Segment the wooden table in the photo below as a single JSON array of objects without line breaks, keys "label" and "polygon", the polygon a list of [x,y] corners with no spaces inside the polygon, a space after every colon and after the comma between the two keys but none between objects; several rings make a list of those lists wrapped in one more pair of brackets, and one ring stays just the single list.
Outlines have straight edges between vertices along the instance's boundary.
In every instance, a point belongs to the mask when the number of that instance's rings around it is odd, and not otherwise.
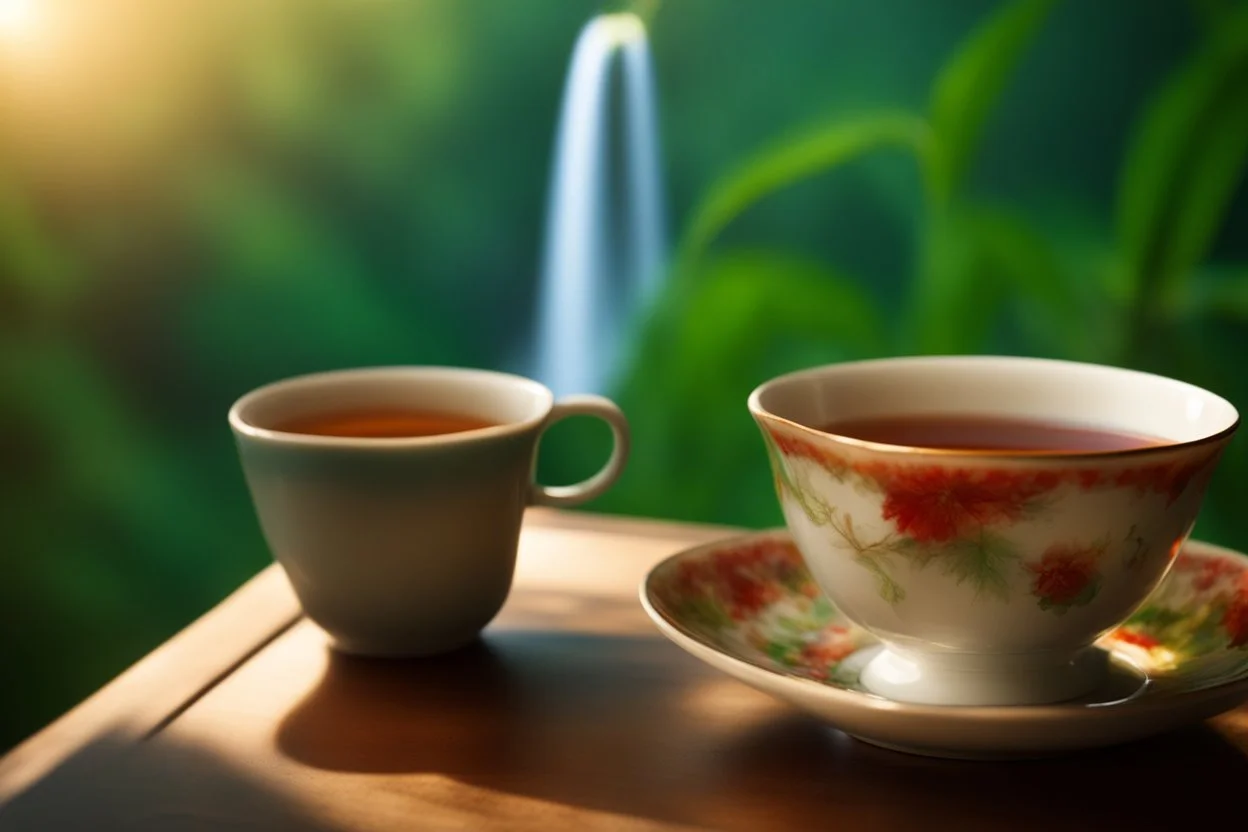
[{"label": "wooden table", "polygon": [[[659,636],[635,599],[639,581],[652,563],[691,544],[731,534],[729,529],[534,510],[526,523],[514,594],[478,644],[447,657],[418,661],[369,661],[330,652],[320,631],[302,617],[282,571],[272,567],[87,701],[0,760],[0,830],[177,830],[620,829],[966,829],[1179,828],[1232,808],[1248,779],[1248,710],[1132,746],[1048,761],[1004,764],[940,761],[889,752],[858,742],[706,667]],[[1231,828],[1242,828],[1242,812],[1233,807]]]}]

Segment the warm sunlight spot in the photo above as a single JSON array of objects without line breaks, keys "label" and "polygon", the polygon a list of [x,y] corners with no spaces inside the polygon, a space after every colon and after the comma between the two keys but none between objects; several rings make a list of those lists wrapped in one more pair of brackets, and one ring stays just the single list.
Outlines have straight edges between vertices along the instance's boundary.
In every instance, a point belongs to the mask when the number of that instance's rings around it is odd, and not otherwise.
[{"label": "warm sunlight spot", "polygon": [[0,0],[0,40],[8,42],[20,42],[32,40],[37,34],[40,27],[39,0]]},{"label": "warm sunlight spot", "polygon": [[1178,663],[1178,655],[1166,647],[1156,647],[1152,652],[1152,660],[1150,670],[1170,670],[1175,668]]},{"label": "warm sunlight spot", "polygon": [[774,718],[783,708],[776,700],[763,695],[733,680],[725,679],[715,679],[700,684],[682,698],[681,709],[691,717],[735,731],[747,729],[762,721]]},{"label": "warm sunlight spot", "polygon": [[1126,659],[1129,663],[1145,672],[1150,673],[1174,670],[1179,664],[1179,656],[1169,648],[1160,645],[1148,646],[1132,643],[1111,633],[1099,643],[1110,649],[1117,655]]}]

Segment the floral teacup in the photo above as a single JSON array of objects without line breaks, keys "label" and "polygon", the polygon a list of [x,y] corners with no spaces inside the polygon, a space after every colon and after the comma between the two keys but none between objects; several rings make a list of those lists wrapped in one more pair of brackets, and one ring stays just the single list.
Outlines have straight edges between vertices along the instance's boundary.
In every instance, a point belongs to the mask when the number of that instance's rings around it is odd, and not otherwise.
[{"label": "floral teacup", "polygon": [[[931,357],[876,360],[828,366],[777,377],[752,392],[748,406],[763,432],[787,526],[817,583],[846,616],[877,636],[887,646],[864,670],[860,681],[871,692],[905,702],[970,705],[1038,704],[1077,697],[1097,686],[1105,673],[1105,654],[1092,643],[1129,617],[1161,581],[1195,522],[1209,478],[1239,422],[1235,407],[1217,395],[1177,380],[1116,368],[1060,361],[1001,357]],[[960,415],[1036,420],[1155,438],[1160,443],[1128,450],[1071,452],[940,450],[869,442],[819,430],[830,423],[895,417]]]}]

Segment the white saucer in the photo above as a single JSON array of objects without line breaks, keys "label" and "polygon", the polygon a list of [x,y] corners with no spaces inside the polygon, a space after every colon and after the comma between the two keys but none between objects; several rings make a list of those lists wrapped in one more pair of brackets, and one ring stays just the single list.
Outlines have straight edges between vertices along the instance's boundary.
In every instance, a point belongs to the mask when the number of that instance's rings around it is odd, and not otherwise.
[{"label": "white saucer", "polygon": [[693,548],[668,558],[649,572],[641,587],[642,604],[663,634],[692,655],[756,688],[791,703],[855,737],[880,746],[930,756],[965,758],[1026,758],[1116,744],[1149,736],[1216,715],[1248,700],[1248,556],[1208,544],[1189,541],[1161,586],[1125,625],[1098,642],[1110,655],[1111,672],[1107,683],[1088,697],[1055,705],[975,707],[918,705],[898,702],[864,691],[858,684],[858,671],[879,648],[873,637],[849,623],[816,587],[786,531],[751,534]]}]

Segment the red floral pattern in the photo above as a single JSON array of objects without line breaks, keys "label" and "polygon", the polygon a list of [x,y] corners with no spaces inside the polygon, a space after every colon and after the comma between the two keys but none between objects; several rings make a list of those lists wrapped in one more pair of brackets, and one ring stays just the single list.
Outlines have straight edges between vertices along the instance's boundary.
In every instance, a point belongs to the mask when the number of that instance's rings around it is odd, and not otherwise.
[{"label": "red floral pattern", "polygon": [[[1182,552],[1175,558],[1172,570],[1150,601],[1113,635],[1114,639],[1150,647],[1145,641],[1149,639],[1166,648],[1199,655],[1212,649],[1248,647],[1248,569],[1243,558]],[[1177,608],[1186,609],[1185,615],[1175,616],[1171,610]]]},{"label": "red floral pattern", "polygon": [[773,431],[769,433],[778,450],[785,456],[806,459],[814,462],[830,470],[837,471],[844,470],[850,467],[844,458],[824,446],[795,435]]},{"label": "red floral pattern", "polygon": [[857,641],[849,637],[849,628],[833,626],[823,631],[819,640],[802,646],[799,650],[796,659],[802,665],[810,669],[812,677],[818,679],[826,679],[839,663],[850,656],[858,647]]},{"label": "red floral pattern", "polygon": [[1032,594],[1037,598],[1042,608],[1052,608],[1064,609],[1074,605],[1082,605],[1092,600],[1099,588],[1099,573],[1095,564],[1105,552],[1106,546],[1075,546],[1058,544],[1051,547],[1046,551],[1038,563],[1027,564],[1026,568],[1033,574]]},{"label": "red floral pattern", "polygon": [[[1049,494],[1059,488],[1098,489],[1134,489],[1140,494],[1164,494],[1167,505],[1206,487],[1220,451],[1201,452],[1201,457],[1126,467],[1116,457],[1098,461],[1095,468],[1084,465],[1053,469],[1041,465],[1017,464],[1007,467],[960,466],[926,459],[869,457],[864,462],[840,456],[836,445],[825,437],[775,425],[765,426],[778,491],[789,494],[814,525],[831,527],[859,563],[872,572],[881,597],[891,604],[903,602],[907,589],[893,574],[899,558],[921,568],[937,562],[960,584],[968,584],[978,597],[993,596],[1008,602],[1011,585],[1010,572],[1028,556],[1004,530],[1042,509]],[[1093,601],[1103,580],[1096,564],[1107,546],[1052,546],[1037,563],[1028,564],[1033,594],[1042,608],[1061,613],[1070,607]],[[824,499],[788,462],[809,461],[843,482],[849,474],[856,490],[881,493],[880,518],[891,526],[890,532],[872,529]],[[1138,568],[1151,548],[1132,528],[1124,545],[1123,559],[1128,568]],[[761,601],[741,592],[738,600],[744,610]],[[1169,552],[1173,558],[1182,542],[1178,540]]]},{"label": "red floral pattern", "polygon": [[1087,490],[1097,487],[1102,484],[1103,479],[1103,475],[1101,471],[1094,469],[1087,469],[1077,472],[1077,480],[1080,487]]},{"label": "red floral pattern", "polygon": [[782,538],[767,538],[731,545],[677,561],[668,573],[657,573],[649,590],[669,619],[685,622],[706,636],[748,649],[772,664],[809,679],[823,682],[837,678],[841,662],[861,646],[866,635],[848,623],[818,590],[793,542]]},{"label": "red floral pattern", "polygon": [[[1014,517],[1010,499],[1027,501],[1066,482],[1087,490],[1105,487],[1135,487],[1139,492],[1165,494],[1168,504],[1173,504],[1192,486],[1205,487],[1220,452],[1214,452],[1193,460],[1175,460],[1129,468],[1116,472],[1091,468],[1019,472],[1002,469],[956,468],[949,466],[869,463],[865,465],[850,465],[847,460],[819,441],[771,428],[769,433],[778,450],[786,456],[810,460],[834,472],[850,470],[884,487],[892,495],[891,482],[901,490],[900,502],[905,506],[912,505],[916,483],[921,516],[935,511],[934,529],[941,534],[962,514],[974,514],[981,505],[996,520]],[[990,489],[989,494],[976,489],[968,493],[959,493],[958,484],[974,482]],[[952,518],[940,519],[946,502],[965,506],[967,511],[954,510]],[[906,516],[910,511],[904,506],[898,516]],[[1005,506],[1005,518],[995,516]],[[921,521],[916,526],[921,530],[927,526]]]},{"label": "red floral pattern", "polygon": [[1240,579],[1245,571],[1243,567],[1227,559],[1198,557],[1182,553],[1175,559],[1174,570],[1180,572],[1196,573],[1192,581],[1192,587],[1201,592],[1208,591],[1217,585]]},{"label": "red floral pattern", "polygon": [[1034,500],[1056,484],[1033,475],[1017,475],[998,470],[961,469],[943,466],[907,466],[897,468],[879,477],[885,492],[882,517],[892,521],[898,531],[919,542],[946,542],[964,536],[985,526],[1011,523],[1019,519]]},{"label": "red floral pattern", "polygon": [[721,602],[732,619],[738,621],[751,617],[780,597],[781,589],[775,582],[775,575],[795,577],[803,567],[800,555],[793,546],[769,540],[737,548],[725,550],[713,558],[680,562],[675,581],[676,591],[686,596],[701,593],[713,595]]},{"label": "red floral pattern", "polygon": [[1161,641],[1145,633],[1127,629],[1120,628],[1112,634],[1112,638],[1116,641],[1141,647],[1147,650],[1151,650],[1161,645]]},{"label": "red floral pattern", "polygon": [[[1128,469],[1119,473],[1115,479],[1115,483],[1120,486],[1133,486],[1142,492],[1152,492],[1166,495],[1168,505],[1176,502],[1195,480],[1198,474],[1211,473],[1211,464],[1214,460],[1214,456],[1207,456],[1193,461],[1172,461]],[[1207,480],[1207,476],[1201,478]]]},{"label": "red floral pattern", "polygon": [[1248,572],[1241,571],[1240,579],[1237,587],[1223,615],[1222,625],[1226,632],[1231,647],[1239,647],[1248,646]]}]

